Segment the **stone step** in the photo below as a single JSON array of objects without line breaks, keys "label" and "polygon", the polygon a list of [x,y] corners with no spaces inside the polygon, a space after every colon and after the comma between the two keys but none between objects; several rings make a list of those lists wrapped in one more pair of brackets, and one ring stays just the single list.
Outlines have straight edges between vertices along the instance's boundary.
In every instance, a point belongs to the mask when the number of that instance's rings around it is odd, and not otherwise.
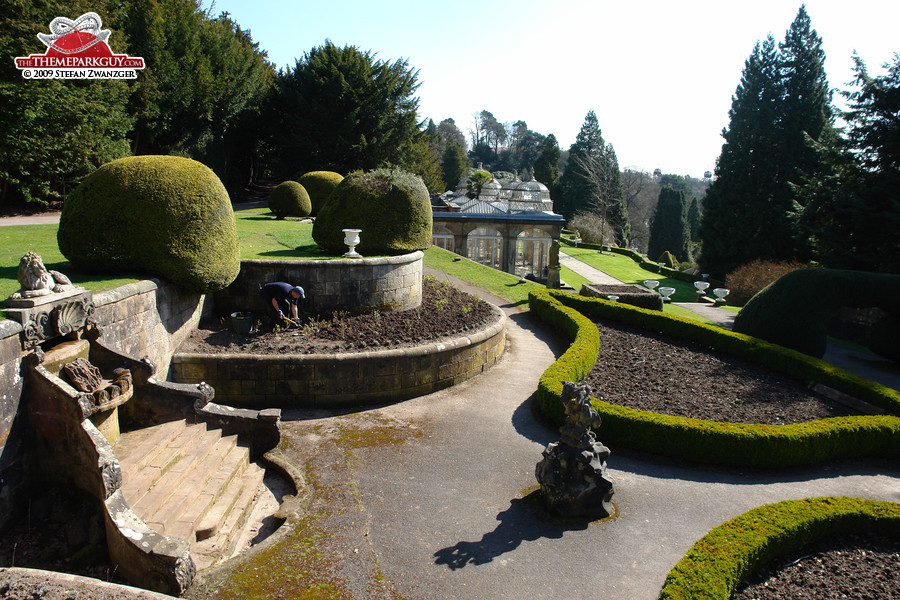
[{"label": "stone step", "polygon": [[114,448],[123,472],[136,473],[143,469],[153,459],[166,448],[166,441],[183,431],[187,425],[183,419],[154,426],[122,433]]},{"label": "stone step", "polygon": [[185,443],[194,440],[197,431],[205,431],[205,425],[197,426],[190,426],[183,420],[181,420],[123,434],[115,449],[123,475],[122,492],[131,507],[148,492],[151,487],[179,460],[185,449]]},{"label": "stone step", "polygon": [[[191,464],[184,464],[184,476],[175,487],[169,490],[163,501],[152,512],[148,511],[144,520],[153,526],[159,525],[158,531],[166,535],[175,535],[191,541],[187,536],[180,535],[171,528],[180,519],[195,498],[207,491],[210,481],[216,477],[229,453],[235,452],[240,456],[237,460],[239,468],[241,458],[247,464],[247,449],[237,447],[237,438],[233,436],[220,437],[194,455]],[[228,468],[235,469],[233,461]],[[187,456],[181,463],[187,463]],[[191,529],[185,533],[192,534]]]},{"label": "stone step", "polygon": [[229,496],[231,488],[238,488],[243,474],[249,464],[249,452],[246,447],[236,446],[223,455],[219,465],[201,485],[194,486],[189,500],[180,514],[167,516],[167,535],[174,535],[185,539],[192,544],[198,537],[197,533],[204,519],[220,498]]},{"label": "stone step", "polygon": [[236,436],[222,436],[219,430],[210,430],[203,424],[191,425],[183,421],[175,421],[123,434],[115,448],[122,469],[123,479],[122,491],[128,504],[141,519],[157,533],[184,539],[191,545],[191,552],[198,569],[206,568],[232,555],[248,523],[254,502],[263,488],[264,469],[249,460],[249,449],[238,444]]},{"label": "stone step", "polygon": [[[228,511],[219,511],[217,507],[210,511],[210,515],[221,512],[222,520],[214,534],[204,540],[198,540],[192,547],[192,555],[198,569],[204,569],[232,556],[246,528],[253,525],[250,519],[255,501],[263,489],[264,469],[251,463],[243,477],[239,493],[231,502]],[[223,506],[230,503],[224,497],[216,504]],[[214,519],[210,517],[201,527],[209,527]]]},{"label": "stone step", "polygon": [[[172,459],[162,470],[160,475],[146,492],[132,501],[126,493],[126,499],[136,514],[144,519],[148,516],[155,515],[172,494],[177,492],[189,477],[207,476],[195,471],[194,467],[208,455],[211,449],[222,436],[218,430],[208,430],[203,426],[192,426],[170,441]],[[152,462],[145,468],[157,468]]]}]

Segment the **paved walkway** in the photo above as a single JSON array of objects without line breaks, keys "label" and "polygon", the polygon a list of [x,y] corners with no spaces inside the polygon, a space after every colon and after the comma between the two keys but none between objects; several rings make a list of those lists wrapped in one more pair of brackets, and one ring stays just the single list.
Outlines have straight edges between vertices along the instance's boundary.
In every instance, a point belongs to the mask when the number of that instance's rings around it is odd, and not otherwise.
[{"label": "paved walkway", "polygon": [[[623,282],[594,267],[564,253],[560,253],[560,264],[566,267],[593,283],[605,285],[621,285]],[[676,303],[676,304],[701,316],[723,327],[730,328],[736,314],[705,303]],[[652,277],[648,273],[648,279]]]},{"label": "paved walkway", "polygon": [[539,520],[526,498],[536,487],[534,469],[546,444],[558,440],[558,434],[534,416],[533,403],[539,377],[566,346],[527,313],[477,289],[453,281],[503,307],[508,316],[509,353],[484,375],[447,390],[382,408],[341,415],[312,411],[286,411],[284,428],[295,463],[305,465],[318,488],[308,511],[322,519],[323,535],[315,546],[329,559],[325,580],[349,598],[455,599],[460,598],[522,599],[601,598],[612,600],[651,600],[656,598],[667,573],[693,543],[713,527],[756,506],[781,500],[828,495],[846,495],[900,501],[900,467],[853,462],[780,472],[742,472],[694,467],[636,456],[614,446],[608,464],[619,514],[615,518],[585,526],[564,526]]}]

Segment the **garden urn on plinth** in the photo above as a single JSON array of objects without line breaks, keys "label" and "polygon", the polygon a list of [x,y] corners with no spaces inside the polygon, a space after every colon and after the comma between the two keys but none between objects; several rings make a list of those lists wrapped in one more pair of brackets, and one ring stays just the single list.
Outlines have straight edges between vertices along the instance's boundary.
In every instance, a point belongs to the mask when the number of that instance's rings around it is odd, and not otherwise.
[{"label": "garden urn on plinth", "polygon": [[566,422],[560,429],[561,437],[560,441],[547,446],[543,453],[543,458],[536,466],[535,474],[540,486],[544,502],[548,510],[562,517],[594,519],[610,516],[615,511],[612,502],[613,484],[607,473],[606,460],[610,454],[610,450],[597,441],[592,429],[600,426],[600,417],[590,404],[590,387],[585,385],[578,386],[571,382],[565,382],[561,401],[565,404]]}]

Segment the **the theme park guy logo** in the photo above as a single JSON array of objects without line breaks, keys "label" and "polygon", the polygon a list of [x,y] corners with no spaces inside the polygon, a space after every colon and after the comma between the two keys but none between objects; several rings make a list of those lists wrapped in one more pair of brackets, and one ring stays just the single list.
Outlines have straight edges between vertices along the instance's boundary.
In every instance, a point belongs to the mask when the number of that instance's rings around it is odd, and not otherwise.
[{"label": "the theme park guy logo", "polygon": [[48,47],[45,53],[15,58],[16,67],[22,71],[23,79],[136,79],[138,70],[145,68],[143,58],[113,53],[107,43],[111,30],[103,30],[100,16],[92,11],[84,14],[74,21],[64,17],[57,17],[49,24],[50,34],[38,33],[37,37]]}]

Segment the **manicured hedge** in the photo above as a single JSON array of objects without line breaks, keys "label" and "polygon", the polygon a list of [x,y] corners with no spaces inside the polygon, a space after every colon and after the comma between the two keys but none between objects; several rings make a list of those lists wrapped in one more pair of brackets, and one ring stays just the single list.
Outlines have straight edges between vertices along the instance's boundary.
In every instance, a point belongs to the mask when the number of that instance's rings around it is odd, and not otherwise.
[{"label": "manicured hedge", "polygon": [[191,292],[206,293],[223,289],[234,281],[240,269],[240,254],[234,216],[226,189],[213,171],[201,163],[184,157],[143,155],[118,159],[105,164],[89,175],[68,197],[62,208],[57,238],[60,251],[74,266],[87,272],[115,274],[143,272],[162,277]]},{"label": "manicured hedge", "polygon": [[749,511],[713,529],[696,543],[669,573],[657,600],[728,600],[743,580],[771,560],[796,554],[805,544],[830,536],[852,533],[876,533],[888,535],[900,535],[900,504],[846,497],[822,497],[799,500],[791,500],[762,506]]},{"label": "manicured hedge", "polygon": [[[900,416],[856,416],[832,418],[791,425],[757,425],[715,422],[659,414],[620,406],[594,400],[594,405],[602,417],[600,435],[603,442],[701,462],[740,466],[779,467],[814,463],[838,458],[875,456],[900,457]],[[691,341],[801,379],[819,382],[896,414],[900,414],[900,394],[889,388],[834,367],[817,359],[753,338],[691,320],[599,299],[586,298],[558,291],[540,290],[529,293],[530,309],[574,340],[566,353],[545,371],[539,383],[538,400],[543,411],[559,423],[563,420],[560,398],[563,381],[580,381],[593,366],[599,353],[599,336],[593,319],[611,319]]]}]

